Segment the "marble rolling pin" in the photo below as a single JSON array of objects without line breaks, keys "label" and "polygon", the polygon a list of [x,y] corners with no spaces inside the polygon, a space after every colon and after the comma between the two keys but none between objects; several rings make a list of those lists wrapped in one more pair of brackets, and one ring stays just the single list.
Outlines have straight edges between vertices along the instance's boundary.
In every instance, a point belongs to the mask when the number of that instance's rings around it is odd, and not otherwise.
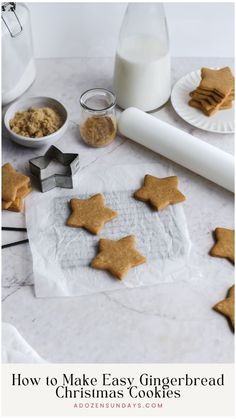
[{"label": "marble rolling pin", "polygon": [[146,147],[171,160],[204,177],[234,193],[234,157],[218,148],[207,143],[191,135],[136,108],[131,107],[123,111],[118,122],[118,127],[121,134]]}]

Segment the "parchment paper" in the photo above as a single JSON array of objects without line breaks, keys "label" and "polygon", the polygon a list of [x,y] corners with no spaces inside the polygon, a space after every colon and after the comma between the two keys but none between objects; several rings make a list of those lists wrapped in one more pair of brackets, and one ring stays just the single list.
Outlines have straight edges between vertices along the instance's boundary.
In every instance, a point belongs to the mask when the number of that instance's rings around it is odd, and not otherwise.
[{"label": "parchment paper", "polygon": [[12,325],[4,322],[2,325],[2,363],[46,363],[46,361],[42,358],[39,355],[25,340],[16,328]]},{"label": "parchment paper", "polygon": [[[109,167],[105,166],[95,167],[77,173],[77,186],[72,190],[58,188],[44,194],[33,194],[27,200],[26,215],[27,229],[32,253],[36,296],[41,297],[78,296],[128,287],[136,287],[154,285],[160,283],[188,279],[189,271],[191,267],[190,255],[190,243],[186,221],[182,204],[172,205],[160,212],[153,211],[148,204],[135,200],[132,195],[134,191],[142,185],[145,173],[162,177],[170,175],[158,165],[149,164],[147,165],[126,165]],[[93,269],[89,266],[91,261],[96,254],[100,237],[116,240],[130,234],[136,235],[137,249],[147,257],[147,263],[131,269],[123,281],[119,281],[107,272]],[[69,202],[72,197],[86,198],[99,192],[104,193],[107,206],[118,211],[119,217],[106,224],[99,236],[95,236],[84,230],[66,226],[66,221],[70,213]]]}]

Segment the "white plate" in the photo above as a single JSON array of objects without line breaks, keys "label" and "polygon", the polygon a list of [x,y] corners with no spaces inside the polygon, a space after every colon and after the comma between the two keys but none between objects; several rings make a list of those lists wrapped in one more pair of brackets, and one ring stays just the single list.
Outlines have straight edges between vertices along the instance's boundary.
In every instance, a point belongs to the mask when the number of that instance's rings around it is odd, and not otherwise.
[{"label": "white plate", "polygon": [[234,101],[232,108],[225,110],[220,110],[214,115],[210,117],[203,114],[201,110],[192,107],[187,104],[190,99],[189,93],[193,90],[199,85],[201,78],[200,74],[201,70],[197,70],[188,74],[183,77],[174,85],[171,96],[171,101],[174,108],[178,115],[187,122],[192,125],[203,130],[224,134],[234,133]]}]

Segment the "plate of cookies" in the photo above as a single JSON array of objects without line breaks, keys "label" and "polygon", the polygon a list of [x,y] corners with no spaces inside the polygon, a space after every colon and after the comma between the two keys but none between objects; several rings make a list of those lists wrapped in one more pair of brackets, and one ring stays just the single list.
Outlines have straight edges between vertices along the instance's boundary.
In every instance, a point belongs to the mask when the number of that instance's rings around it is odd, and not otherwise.
[{"label": "plate of cookies", "polygon": [[217,133],[226,134],[234,132],[234,79],[230,67],[225,67],[220,69],[204,68],[189,73],[180,79],[175,85],[172,91],[171,98],[172,105],[179,116],[187,122],[192,125],[203,130]]}]

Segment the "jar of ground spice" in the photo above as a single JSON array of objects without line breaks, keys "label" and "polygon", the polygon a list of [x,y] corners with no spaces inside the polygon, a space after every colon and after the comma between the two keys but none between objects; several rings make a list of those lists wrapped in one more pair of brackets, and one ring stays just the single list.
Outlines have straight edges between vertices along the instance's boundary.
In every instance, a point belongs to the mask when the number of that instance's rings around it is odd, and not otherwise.
[{"label": "jar of ground spice", "polygon": [[93,147],[103,147],[109,145],[115,138],[117,130],[117,126],[115,110],[116,100],[115,95],[108,90],[101,88],[94,88],[83,93],[80,98],[80,102],[82,113],[82,119],[80,127],[80,134],[85,143]]}]

